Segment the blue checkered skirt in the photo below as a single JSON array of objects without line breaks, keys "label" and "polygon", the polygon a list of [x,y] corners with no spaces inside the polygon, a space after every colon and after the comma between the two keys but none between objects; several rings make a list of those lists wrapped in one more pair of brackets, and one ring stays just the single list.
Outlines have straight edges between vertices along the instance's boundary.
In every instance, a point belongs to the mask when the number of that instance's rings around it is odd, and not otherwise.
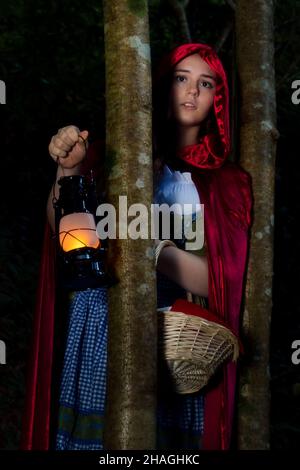
[{"label": "blue checkered skirt", "polygon": [[69,320],[67,338],[60,388],[58,428],[56,440],[56,448],[62,450],[94,450],[103,448],[103,428],[106,387],[107,339],[107,317],[108,305],[106,287],[74,292],[69,311]]}]

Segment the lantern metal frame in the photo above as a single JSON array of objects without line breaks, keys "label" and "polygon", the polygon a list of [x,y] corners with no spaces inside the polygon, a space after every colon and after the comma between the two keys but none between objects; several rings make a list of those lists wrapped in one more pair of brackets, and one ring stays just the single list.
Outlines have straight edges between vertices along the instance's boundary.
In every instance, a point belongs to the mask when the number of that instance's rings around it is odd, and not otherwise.
[{"label": "lantern metal frame", "polygon": [[60,221],[64,216],[75,213],[83,213],[92,214],[97,225],[96,209],[98,204],[95,182],[93,176],[73,175],[71,176],[63,176],[57,181],[60,187],[58,199],[54,199],[53,203],[55,211],[55,234],[57,242],[58,262],[58,268],[57,272],[58,276],[59,284],[63,287],[70,290],[83,290],[88,288],[103,287],[108,287],[111,283],[107,270],[106,257],[107,245],[105,241],[99,239],[99,248],[94,248],[86,246],[68,251],[64,251],[60,243],[60,232],[59,234]]}]

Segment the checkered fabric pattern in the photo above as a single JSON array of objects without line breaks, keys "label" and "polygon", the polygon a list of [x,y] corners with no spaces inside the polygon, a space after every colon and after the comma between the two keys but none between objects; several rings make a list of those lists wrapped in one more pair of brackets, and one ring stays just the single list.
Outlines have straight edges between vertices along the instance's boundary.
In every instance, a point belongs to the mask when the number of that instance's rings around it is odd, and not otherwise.
[{"label": "checkered fabric pattern", "polygon": [[107,291],[104,287],[75,292],[70,307],[67,340],[60,389],[60,398],[59,427],[56,442],[56,449],[77,449],[84,450],[103,449],[102,434],[106,387],[107,339]]}]

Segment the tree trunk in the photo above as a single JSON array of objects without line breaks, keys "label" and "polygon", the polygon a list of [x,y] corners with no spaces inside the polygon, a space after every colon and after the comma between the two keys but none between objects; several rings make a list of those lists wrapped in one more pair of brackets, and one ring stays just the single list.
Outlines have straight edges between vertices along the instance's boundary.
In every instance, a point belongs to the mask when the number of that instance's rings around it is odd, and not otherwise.
[{"label": "tree trunk", "polygon": [[[105,426],[105,449],[148,449],[155,448],[156,406],[156,293],[154,261],[152,240],[148,238],[135,240],[121,235],[115,240],[109,240],[109,264],[113,267],[118,283],[109,289],[109,325],[107,410]],[[151,68],[147,0],[104,0],[105,28],[106,92],[106,135],[108,174],[108,201],[117,209],[117,228],[122,229],[122,220],[118,219],[119,195],[127,196],[128,208],[134,203],[144,203],[149,215],[153,192],[152,183]],[[128,209],[124,209],[121,215],[126,218]],[[147,224],[146,215],[141,224]]]},{"label": "tree trunk", "polygon": [[254,198],[254,220],[250,250],[243,322],[243,328],[246,350],[246,359],[241,369],[238,414],[238,445],[240,449],[268,449],[270,444],[270,424],[269,411],[270,407],[269,340],[272,302],[273,247],[274,197],[274,174],[277,131],[276,126],[276,101],[275,94],[273,24],[273,0],[236,0],[236,11],[237,64],[240,83],[241,120],[240,135],[240,164],[252,175]]}]

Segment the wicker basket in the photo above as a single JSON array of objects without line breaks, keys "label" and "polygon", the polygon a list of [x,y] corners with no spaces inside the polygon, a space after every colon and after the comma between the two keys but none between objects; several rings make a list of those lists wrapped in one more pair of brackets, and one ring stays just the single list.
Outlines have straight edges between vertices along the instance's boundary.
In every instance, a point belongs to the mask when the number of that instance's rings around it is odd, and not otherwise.
[{"label": "wicker basket", "polygon": [[236,361],[239,353],[239,345],[236,336],[227,328],[219,324],[202,318],[198,316],[172,311],[158,311],[159,352],[163,357],[166,362],[177,393],[182,394],[197,392],[208,383],[209,380],[214,374],[221,364],[228,360]]}]

